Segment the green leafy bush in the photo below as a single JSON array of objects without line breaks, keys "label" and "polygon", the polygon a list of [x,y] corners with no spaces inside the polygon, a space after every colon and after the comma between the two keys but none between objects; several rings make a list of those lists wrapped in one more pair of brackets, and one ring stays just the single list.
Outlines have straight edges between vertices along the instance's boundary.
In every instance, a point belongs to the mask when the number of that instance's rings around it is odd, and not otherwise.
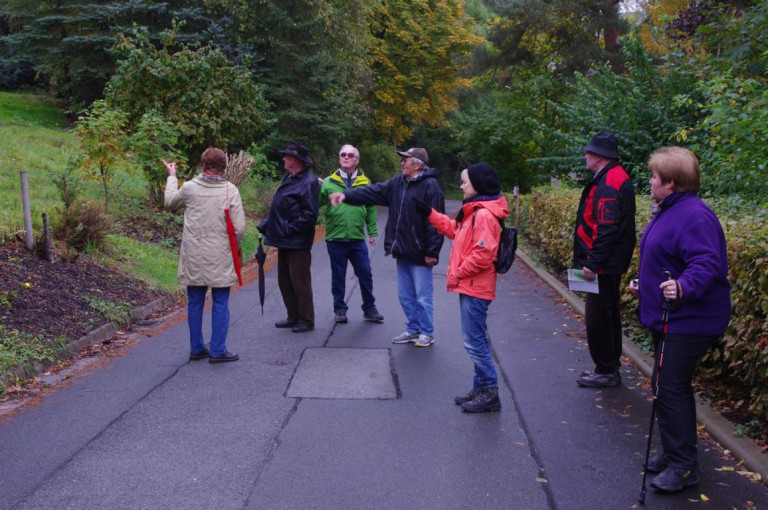
[{"label": "green leafy bush", "polygon": [[704,373],[708,376],[721,376],[729,380],[729,392],[736,398],[738,389],[745,387],[749,390],[749,401],[742,403],[751,411],[768,418],[768,387],[766,383],[768,376],[768,219],[765,214],[726,219],[723,223],[728,241],[729,265],[729,276],[732,287],[731,293],[733,312],[731,323],[723,341],[715,350],[711,351],[704,363]]},{"label": "green leafy bush", "polygon": [[138,28],[133,38],[126,38],[114,49],[120,56],[116,71],[105,88],[105,101],[113,108],[129,112],[127,123],[129,132],[135,132],[144,115],[151,112],[161,120],[155,120],[168,130],[163,136],[163,143],[169,146],[175,141],[175,148],[185,155],[186,168],[181,168],[180,177],[187,178],[193,173],[203,151],[208,147],[216,146],[228,152],[247,147],[266,132],[272,121],[262,89],[248,70],[233,64],[220,50],[205,46],[197,48],[184,45],[176,50],[175,32],[163,33],[163,43],[159,49],[150,42],[146,30]]}]

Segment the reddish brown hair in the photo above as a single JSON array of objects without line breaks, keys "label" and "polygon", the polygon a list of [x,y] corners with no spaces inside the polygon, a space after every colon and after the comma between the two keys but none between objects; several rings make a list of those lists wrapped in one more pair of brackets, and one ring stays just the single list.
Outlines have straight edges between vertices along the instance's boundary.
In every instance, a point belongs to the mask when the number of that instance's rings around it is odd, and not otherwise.
[{"label": "reddish brown hair", "polygon": [[207,149],[202,153],[200,163],[203,170],[208,170],[221,173],[224,173],[227,165],[227,156],[223,150],[213,147],[212,147]]}]

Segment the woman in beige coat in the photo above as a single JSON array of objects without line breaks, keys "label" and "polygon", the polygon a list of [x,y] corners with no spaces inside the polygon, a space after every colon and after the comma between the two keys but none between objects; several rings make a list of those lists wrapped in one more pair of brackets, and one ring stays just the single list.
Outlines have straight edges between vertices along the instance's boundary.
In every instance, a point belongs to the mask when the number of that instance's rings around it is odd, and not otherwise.
[{"label": "woman in beige coat", "polygon": [[[245,226],[245,218],[240,195],[236,186],[228,182],[224,177],[227,161],[226,154],[218,148],[208,148],[203,152],[200,163],[202,171],[198,176],[179,187],[176,175],[176,164],[163,161],[168,173],[165,194],[165,207],[172,211],[185,207],[183,232],[178,267],[178,282],[187,287],[188,305],[188,322],[190,333],[190,361],[208,358],[210,363],[236,361],[239,355],[228,352],[226,348],[226,338],[230,319],[228,304],[230,289],[238,280],[234,264],[225,218],[225,209],[229,208],[238,244],[242,239]],[[202,320],[205,296],[210,286],[213,301],[210,349],[206,348],[202,332]]]}]

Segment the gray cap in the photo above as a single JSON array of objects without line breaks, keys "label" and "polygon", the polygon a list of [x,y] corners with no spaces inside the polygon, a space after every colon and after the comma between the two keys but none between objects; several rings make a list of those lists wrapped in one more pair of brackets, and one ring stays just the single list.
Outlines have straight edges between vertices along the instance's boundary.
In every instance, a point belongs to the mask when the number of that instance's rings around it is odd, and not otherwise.
[{"label": "gray cap", "polygon": [[418,159],[424,162],[424,163],[428,163],[428,155],[426,149],[422,148],[411,148],[403,152],[398,150],[398,154],[403,158],[413,157]]}]

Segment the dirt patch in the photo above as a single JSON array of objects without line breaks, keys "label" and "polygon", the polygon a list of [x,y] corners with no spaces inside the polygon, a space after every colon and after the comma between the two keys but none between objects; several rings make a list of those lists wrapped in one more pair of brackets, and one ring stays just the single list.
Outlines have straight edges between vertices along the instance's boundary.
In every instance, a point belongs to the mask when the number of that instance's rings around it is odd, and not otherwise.
[{"label": "dirt patch", "polygon": [[26,250],[21,242],[7,242],[0,245],[0,318],[4,327],[8,329],[52,339],[57,338],[68,341],[77,339],[109,321],[110,315],[120,313],[128,309],[144,305],[163,296],[162,292],[151,290],[139,282],[116,270],[106,268],[87,255],[80,256],[76,262],[68,263],[59,261],[49,262]]}]

